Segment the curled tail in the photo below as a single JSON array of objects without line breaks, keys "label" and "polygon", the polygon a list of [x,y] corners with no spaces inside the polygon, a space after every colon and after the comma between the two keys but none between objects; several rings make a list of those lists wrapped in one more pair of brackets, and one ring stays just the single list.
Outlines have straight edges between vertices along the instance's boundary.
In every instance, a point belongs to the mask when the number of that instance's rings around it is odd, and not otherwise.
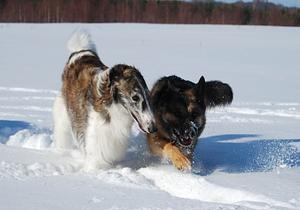
[{"label": "curled tail", "polygon": [[97,53],[96,46],[94,42],[92,40],[91,35],[85,30],[81,29],[74,32],[74,33],[69,40],[67,46],[71,53],[73,53],[85,50],[89,50],[95,52],[93,53]]},{"label": "curled tail", "polygon": [[[71,54],[69,57],[67,64],[69,65],[84,57],[86,58],[89,57],[89,59],[85,59],[84,63],[85,62],[90,65],[94,65],[98,67],[103,70],[107,69],[108,68],[100,59],[97,52],[95,43],[93,41],[90,34],[85,30],[82,29],[75,31],[72,36],[69,40],[67,45],[69,50],[70,50]],[[92,59],[91,61],[91,57],[93,57]]]}]

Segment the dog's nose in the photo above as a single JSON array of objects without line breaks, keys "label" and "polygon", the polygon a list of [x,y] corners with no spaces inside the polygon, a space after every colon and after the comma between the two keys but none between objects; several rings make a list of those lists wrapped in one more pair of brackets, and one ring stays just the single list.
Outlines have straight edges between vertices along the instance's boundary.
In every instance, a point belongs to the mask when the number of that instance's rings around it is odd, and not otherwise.
[{"label": "dog's nose", "polygon": [[195,129],[191,129],[190,134],[189,132],[189,137],[193,139],[194,138],[197,136],[197,133]]},{"label": "dog's nose", "polygon": [[148,128],[149,133],[153,133],[157,131],[157,128],[153,122]]},{"label": "dog's nose", "polygon": [[197,135],[197,130],[195,128],[191,127],[192,128],[185,129],[183,132],[183,137],[187,139],[194,139]]}]

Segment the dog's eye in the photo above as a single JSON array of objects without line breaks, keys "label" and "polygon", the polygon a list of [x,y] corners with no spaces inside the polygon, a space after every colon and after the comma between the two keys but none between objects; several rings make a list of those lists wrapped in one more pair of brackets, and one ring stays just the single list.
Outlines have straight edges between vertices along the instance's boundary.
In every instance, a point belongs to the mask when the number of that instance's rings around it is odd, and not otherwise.
[{"label": "dog's eye", "polygon": [[132,97],[132,99],[134,102],[138,102],[140,100],[139,96],[135,95]]}]

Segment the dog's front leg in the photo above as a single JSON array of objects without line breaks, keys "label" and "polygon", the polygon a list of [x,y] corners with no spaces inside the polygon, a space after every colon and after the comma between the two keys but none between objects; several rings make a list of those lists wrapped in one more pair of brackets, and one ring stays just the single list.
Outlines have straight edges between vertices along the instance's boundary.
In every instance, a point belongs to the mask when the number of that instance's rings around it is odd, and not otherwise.
[{"label": "dog's front leg", "polygon": [[181,153],[179,149],[174,145],[170,143],[166,138],[160,137],[157,133],[155,134],[148,134],[147,137],[150,150],[153,154],[158,155],[162,157],[167,157],[172,163],[176,168],[183,171],[192,169],[191,168],[191,163],[188,157]]},{"label": "dog's front leg", "polygon": [[191,170],[191,163],[189,159],[184,155],[182,154],[178,148],[174,145],[170,143],[169,143],[164,146],[163,151],[164,155],[168,157],[172,162],[173,165],[178,169],[183,171],[190,170]]}]

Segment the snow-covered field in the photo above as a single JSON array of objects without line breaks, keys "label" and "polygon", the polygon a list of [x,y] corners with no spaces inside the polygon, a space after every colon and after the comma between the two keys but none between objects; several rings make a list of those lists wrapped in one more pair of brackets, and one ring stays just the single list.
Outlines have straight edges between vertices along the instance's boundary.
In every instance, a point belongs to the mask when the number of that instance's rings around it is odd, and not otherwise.
[{"label": "snow-covered field", "polygon": [[[93,24],[89,25],[69,24],[0,24],[0,210],[17,209],[39,210],[44,209],[215,209],[300,209],[300,67],[299,63],[300,47],[300,28],[223,26],[122,24]],[[134,127],[130,145],[125,159],[113,168],[90,173],[82,171],[82,155],[77,151],[57,151],[51,147],[53,123],[51,113],[53,101],[60,88],[62,69],[69,55],[66,47],[66,43],[72,32],[80,26],[89,30],[98,46],[98,51],[105,64],[111,66],[118,63],[132,64],[141,70],[150,87],[161,76],[175,74],[195,82],[202,74],[209,80],[221,80],[229,83],[233,88],[235,96],[232,106],[209,110],[207,126],[196,148],[196,156],[192,173],[182,173],[175,170],[172,166],[149,155],[144,136]]]}]

